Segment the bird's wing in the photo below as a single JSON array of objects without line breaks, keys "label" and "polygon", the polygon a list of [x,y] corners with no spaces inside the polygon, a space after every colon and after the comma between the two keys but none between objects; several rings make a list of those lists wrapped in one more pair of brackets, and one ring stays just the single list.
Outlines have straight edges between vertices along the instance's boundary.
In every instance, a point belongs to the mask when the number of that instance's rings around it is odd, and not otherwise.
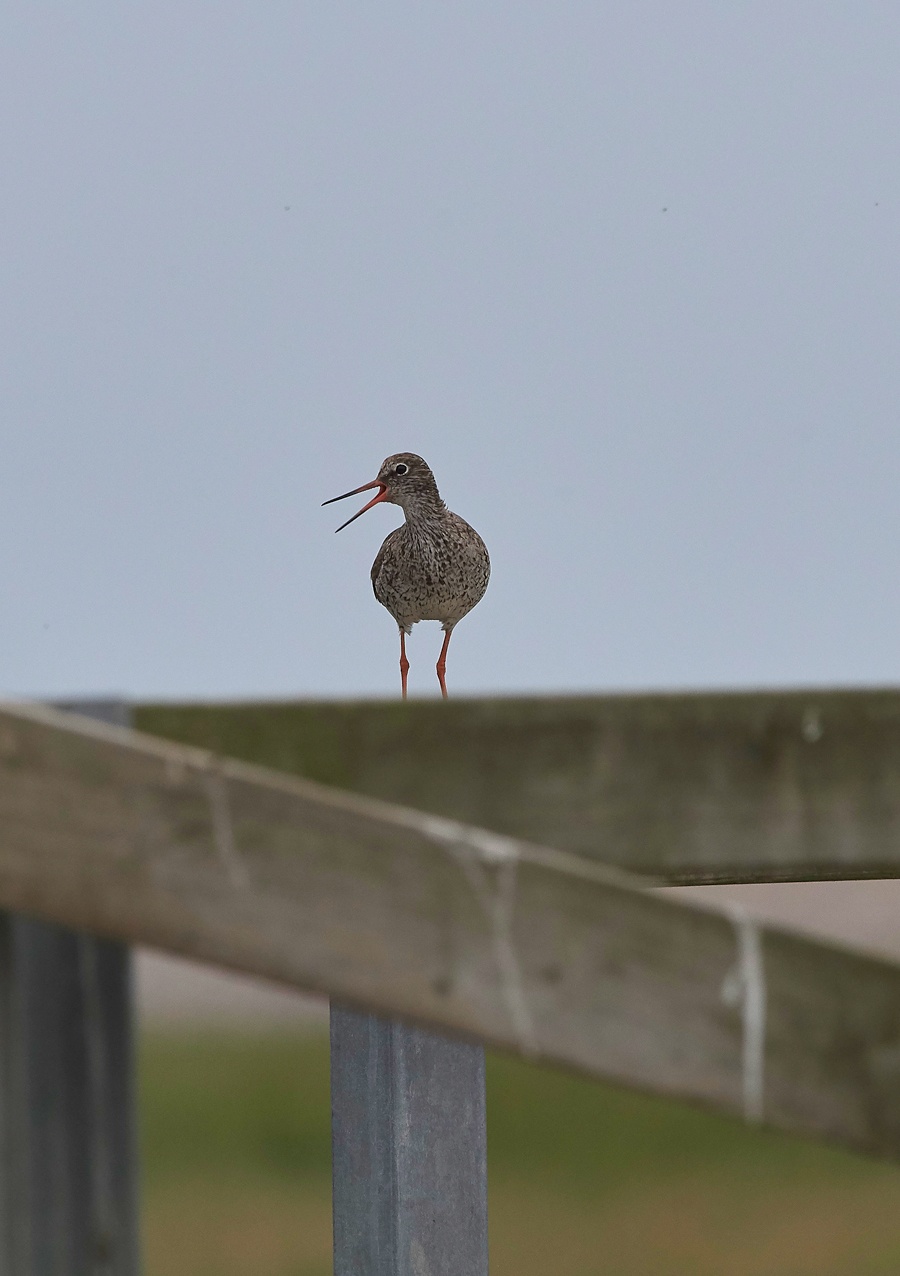
[{"label": "bird's wing", "polygon": [[397,535],[401,528],[397,528],[388,535],[380,548],[372,566],[370,575],[373,586],[374,587],[391,544]]}]

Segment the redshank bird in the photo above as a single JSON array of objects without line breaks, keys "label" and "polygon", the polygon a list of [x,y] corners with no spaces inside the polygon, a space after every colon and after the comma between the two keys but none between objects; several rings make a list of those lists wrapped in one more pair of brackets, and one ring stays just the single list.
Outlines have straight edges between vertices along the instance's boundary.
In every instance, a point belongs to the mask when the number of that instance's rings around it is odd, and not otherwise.
[{"label": "redshank bird", "polygon": [[487,548],[478,533],[460,517],[449,510],[440,496],[432,471],[421,457],[411,453],[398,453],[385,459],[375,480],[324,503],[326,505],[377,487],[379,493],[336,531],[341,530],[379,502],[398,504],[404,510],[405,522],[386,537],[372,567],[371,578],[376,599],[390,612],[399,627],[402,697],[406,700],[409,663],[405,651],[405,638],[420,620],[440,620],[445,635],[436,668],[443,698],[448,696],[445,679],[447,649],[454,626],[483,598],[490,577],[490,562]]}]

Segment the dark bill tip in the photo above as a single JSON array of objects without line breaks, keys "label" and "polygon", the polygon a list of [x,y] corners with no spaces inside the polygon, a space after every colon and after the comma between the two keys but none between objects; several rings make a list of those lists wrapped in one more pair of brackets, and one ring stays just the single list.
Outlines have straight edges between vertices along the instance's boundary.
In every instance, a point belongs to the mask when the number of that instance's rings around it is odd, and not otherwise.
[{"label": "dark bill tip", "polygon": [[323,506],[370,489],[376,487],[380,489],[378,494],[359,511],[338,528],[336,532],[342,530],[362,514],[386,498],[388,489],[386,485],[376,480],[352,491],[323,503]]}]

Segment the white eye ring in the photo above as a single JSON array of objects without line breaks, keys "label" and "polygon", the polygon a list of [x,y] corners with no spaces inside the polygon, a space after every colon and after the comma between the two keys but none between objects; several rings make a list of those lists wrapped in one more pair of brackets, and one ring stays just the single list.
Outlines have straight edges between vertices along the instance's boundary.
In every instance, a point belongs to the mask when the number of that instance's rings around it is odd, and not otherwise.
[{"label": "white eye ring", "polygon": [[405,463],[400,463],[395,466],[395,474],[400,475],[408,473],[408,467]]}]

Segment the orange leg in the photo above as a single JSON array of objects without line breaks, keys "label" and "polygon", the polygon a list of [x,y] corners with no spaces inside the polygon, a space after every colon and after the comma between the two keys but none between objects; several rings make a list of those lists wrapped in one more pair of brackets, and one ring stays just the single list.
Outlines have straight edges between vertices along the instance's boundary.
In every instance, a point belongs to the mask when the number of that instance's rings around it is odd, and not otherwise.
[{"label": "orange leg", "polygon": [[442,647],[436,668],[443,698],[449,698],[445,681],[446,663],[446,655],[452,631],[448,630],[445,635]]},{"label": "orange leg", "polygon": [[408,671],[410,666],[405,653],[405,632],[401,628],[400,633],[401,652],[400,657],[400,664],[402,691],[402,697],[405,701],[407,697],[407,679]]}]

